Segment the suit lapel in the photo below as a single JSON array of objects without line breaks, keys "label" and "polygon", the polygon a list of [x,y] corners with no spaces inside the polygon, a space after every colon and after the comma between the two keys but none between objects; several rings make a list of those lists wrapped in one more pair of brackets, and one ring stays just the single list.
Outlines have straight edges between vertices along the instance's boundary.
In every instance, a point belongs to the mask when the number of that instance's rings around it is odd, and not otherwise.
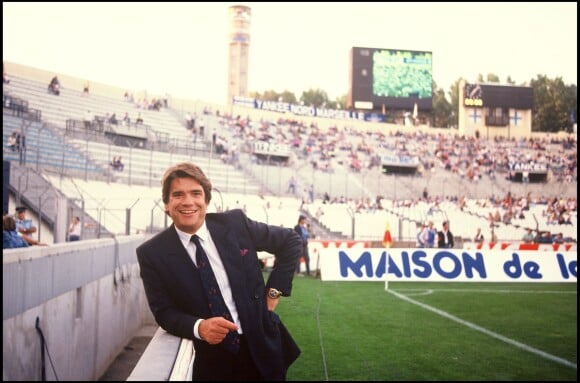
[{"label": "suit lapel", "polygon": [[[238,248],[238,242],[234,234],[230,228],[220,223],[215,222],[214,220],[206,219],[206,224],[226,269],[229,267],[239,268],[241,263],[240,255],[240,251]],[[229,275],[229,270],[227,270]]]},{"label": "suit lapel", "polygon": [[240,293],[245,290],[242,276],[243,274],[242,255],[234,232],[229,227],[217,222],[206,215],[206,224],[215,245],[218,251],[228,277],[234,299],[238,302],[241,297]]},{"label": "suit lapel", "polygon": [[199,273],[194,263],[186,249],[184,247],[175,229],[174,225],[171,225],[166,232],[168,239],[164,242],[167,246],[165,256],[161,257],[163,261],[169,269],[171,269],[174,275],[179,278],[184,278],[188,286],[193,281],[199,281]]}]

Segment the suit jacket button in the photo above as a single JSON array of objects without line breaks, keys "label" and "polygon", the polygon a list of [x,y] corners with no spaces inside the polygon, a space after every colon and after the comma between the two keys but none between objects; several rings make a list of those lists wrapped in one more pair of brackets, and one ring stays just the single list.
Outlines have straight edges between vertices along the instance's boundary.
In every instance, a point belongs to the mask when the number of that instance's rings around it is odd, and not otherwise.
[{"label": "suit jacket button", "polygon": [[256,293],[254,296],[255,299],[258,299],[259,297],[258,293],[257,295]]}]

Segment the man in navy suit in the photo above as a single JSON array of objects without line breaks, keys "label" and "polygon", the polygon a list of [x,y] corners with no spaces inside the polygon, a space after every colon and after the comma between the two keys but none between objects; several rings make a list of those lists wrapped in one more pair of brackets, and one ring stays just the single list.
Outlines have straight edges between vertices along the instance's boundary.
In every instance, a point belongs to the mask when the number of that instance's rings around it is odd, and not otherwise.
[{"label": "man in navy suit", "polygon": [[[192,163],[181,163],[167,169],[162,180],[162,197],[166,212],[174,220],[171,226],[139,246],[136,250],[148,303],[157,322],[164,330],[178,337],[192,339],[195,350],[192,380],[285,380],[287,370],[300,354],[300,350],[274,310],[281,296],[290,297],[295,266],[302,249],[302,240],[293,229],[269,225],[251,220],[239,209],[218,213],[206,213],[211,197],[212,185],[201,169]],[[212,315],[196,263],[196,243],[200,243],[207,256],[232,320]],[[257,254],[261,250],[275,255],[274,266],[265,282]],[[224,348],[222,341],[230,331],[237,331],[240,336],[240,349],[234,353]],[[191,241],[193,233],[199,237],[198,242]]]}]

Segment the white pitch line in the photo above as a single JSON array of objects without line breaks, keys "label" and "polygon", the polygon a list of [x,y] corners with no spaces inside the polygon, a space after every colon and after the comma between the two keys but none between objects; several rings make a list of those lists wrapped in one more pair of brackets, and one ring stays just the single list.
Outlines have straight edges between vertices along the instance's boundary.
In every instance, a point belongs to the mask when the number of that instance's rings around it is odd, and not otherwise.
[{"label": "white pitch line", "polygon": [[434,291],[432,289],[429,289],[425,290],[417,290],[413,292],[407,294],[406,296],[415,296],[428,295],[433,294]]},{"label": "white pitch line", "polygon": [[[515,293],[538,294],[577,294],[577,291],[568,291],[546,290],[516,290],[504,289],[500,290],[490,289],[453,289],[437,288],[436,291],[453,292],[461,292],[492,293]],[[431,289],[419,288],[414,289],[410,288],[397,288],[396,291],[413,291],[417,292],[418,291],[422,292],[427,290],[432,291]]]},{"label": "white pitch line", "polygon": [[461,319],[446,312],[420,302],[414,300],[393,290],[389,289],[387,291],[399,298],[442,316],[480,332],[514,346],[523,350],[540,356],[544,358],[571,368],[577,369],[577,364],[556,356],[550,354],[496,333]]},{"label": "white pitch line", "polygon": [[325,377],[325,381],[329,381],[328,375],[328,371],[325,354],[323,343],[322,333],[320,323],[320,318],[319,314],[321,301],[319,293],[317,293],[317,299],[318,301],[316,315],[316,320],[319,333],[319,339],[322,357],[324,370]]}]

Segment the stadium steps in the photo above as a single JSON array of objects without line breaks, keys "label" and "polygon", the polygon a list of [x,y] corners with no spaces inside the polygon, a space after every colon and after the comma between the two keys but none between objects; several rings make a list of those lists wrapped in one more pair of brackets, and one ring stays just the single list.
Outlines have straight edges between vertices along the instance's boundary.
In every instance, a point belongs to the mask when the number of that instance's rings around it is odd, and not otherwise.
[{"label": "stadium steps", "polygon": [[23,205],[36,212],[42,222],[44,222],[53,232],[55,227],[55,218],[57,215],[56,204],[56,200],[62,197],[66,198],[67,204],[67,214],[71,215],[66,218],[67,226],[73,216],[79,216],[84,224],[83,233],[83,239],[99,238],[111,236],[111,234],[106,228],[101,226],[90,216],[85,213],[82,207],[76,202],[82,202],[79,200],[71,200],[42,175],[30,168],[25,166],[21,166],[14,162],[10,162],[10,169],[9,192],[14,194],[17,204]]}]

